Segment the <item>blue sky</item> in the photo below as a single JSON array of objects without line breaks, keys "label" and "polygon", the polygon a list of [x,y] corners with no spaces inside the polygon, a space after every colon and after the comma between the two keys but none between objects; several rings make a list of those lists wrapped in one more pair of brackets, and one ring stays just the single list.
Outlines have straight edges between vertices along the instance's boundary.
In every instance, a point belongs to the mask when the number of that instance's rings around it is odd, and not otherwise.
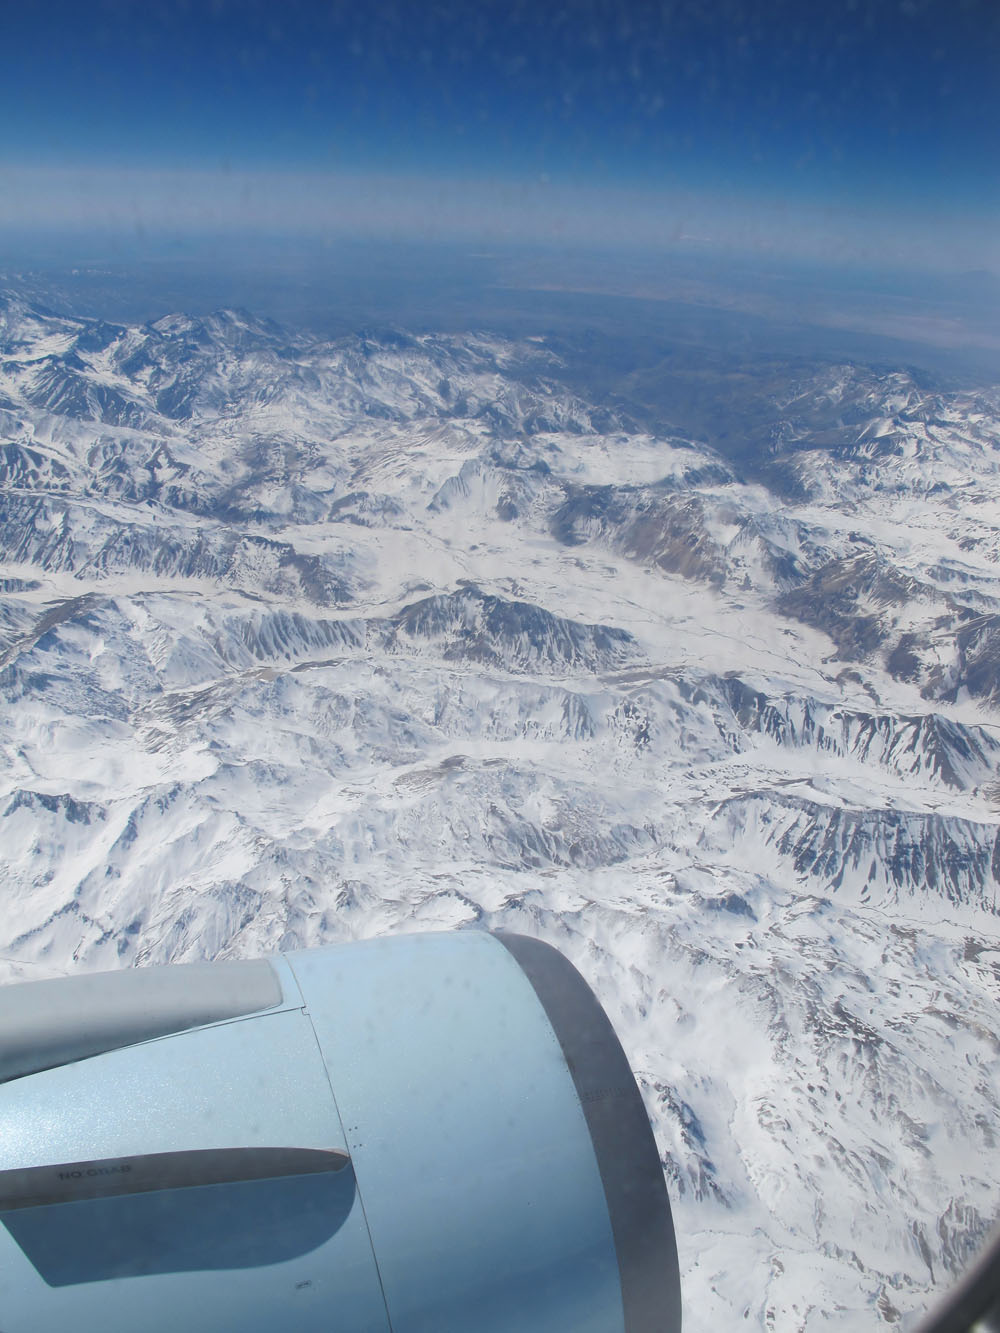
[{"label": "blue sky", "polygon": [[637,244],[731,244],[742,234],[779,248],[804,242],[829,258],[852,257],[860,246],[947,267],[995,263],[999,190],[1000,6],[991,0],[675,0],[665,3],[436,0],[342,4],[210,0],[56,4],[38,1],[6,9],[0,76],[0,221],[188,229],[241,227],[403,231],[472,237],[609,241],[635,228]]}]

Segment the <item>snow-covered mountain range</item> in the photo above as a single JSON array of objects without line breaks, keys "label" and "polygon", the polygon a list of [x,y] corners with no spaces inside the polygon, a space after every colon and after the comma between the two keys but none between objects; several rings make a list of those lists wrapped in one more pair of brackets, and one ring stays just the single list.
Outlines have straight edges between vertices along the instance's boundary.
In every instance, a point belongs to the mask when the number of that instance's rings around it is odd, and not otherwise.
[{"label": "snow-covered mountain range", "polygon": [[49,313],[10,292],[0,302],[0,879],[2,979],[275,950],[399,930],[499,926],[547,938],[577,963],[614,1019],[647,1098],[675,1205],[688,1330],[905,1327],[967,1261],[997,1214],[1000,1195],[1000,390],[929,392],[904,371],[793,366],[771,396],[780,421],[747,471],[703,443],[640,429],[626,412],[569,392],[546,340],[388,333],[324,342],[233,311],[129,327]]}]

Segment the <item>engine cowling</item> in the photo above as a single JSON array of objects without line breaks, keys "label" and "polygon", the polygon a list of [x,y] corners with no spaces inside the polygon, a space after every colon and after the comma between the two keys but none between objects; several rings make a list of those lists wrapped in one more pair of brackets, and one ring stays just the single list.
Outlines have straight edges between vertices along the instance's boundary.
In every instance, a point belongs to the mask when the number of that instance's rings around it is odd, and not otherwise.
[{"label": "engine cowling", "polygon": [[677,1256],[663,1173],[639,1091],[609,1020],[579,973],[553,948],[529,937],[469,932],[404,936],[280,955],[264,960],[137,969],[6,987],[0,990],[0,1301],[4,1333],[254,1329],[413,1333],[678,1333],[681,1318]]}]

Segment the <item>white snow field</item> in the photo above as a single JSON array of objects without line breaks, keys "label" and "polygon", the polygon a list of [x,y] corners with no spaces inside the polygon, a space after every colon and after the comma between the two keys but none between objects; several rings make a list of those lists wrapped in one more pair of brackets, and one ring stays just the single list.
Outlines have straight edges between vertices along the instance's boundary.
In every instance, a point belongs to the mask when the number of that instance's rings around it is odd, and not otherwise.
[{"label": "white snow field", "polygon": [[789,379],[773,455],[787,490],[745,479],[707,445],[650,435],[566,392],[546,348],[485,336],[358,337],[328,344],[234,312],[130,328],[48,314],[9,293],[0,303],[0,884],[0,980],[202,958],[237,957],[400,931],[503,928],[540,936],[562,949],[590,981],[616,1025],[645,1094],[668,1180],[679,1240],[687,1333],[738,1327],[786,1332],[906,1327],[961,1270],[996,1217],[1000,1195],[1000,392],[930,394],[906,375],[845,366]]}]

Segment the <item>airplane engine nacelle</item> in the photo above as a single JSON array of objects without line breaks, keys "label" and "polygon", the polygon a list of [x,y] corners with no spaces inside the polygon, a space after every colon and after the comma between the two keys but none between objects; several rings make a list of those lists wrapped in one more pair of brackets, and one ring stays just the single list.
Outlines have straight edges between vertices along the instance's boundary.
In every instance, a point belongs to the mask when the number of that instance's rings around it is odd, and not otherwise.
[{"label": "airplane engine nacelle", "polygon": [[246,961],[139,969],[0,987],[0,1325],[4,1333],[161,1333],[285,1329],[313,1333],[677,1333],[681,1326],[675,1238],[661,1167],[639,1092],[612,1027],[586,983],[556,949],[523,936],[462,932],[398,937]]}]

